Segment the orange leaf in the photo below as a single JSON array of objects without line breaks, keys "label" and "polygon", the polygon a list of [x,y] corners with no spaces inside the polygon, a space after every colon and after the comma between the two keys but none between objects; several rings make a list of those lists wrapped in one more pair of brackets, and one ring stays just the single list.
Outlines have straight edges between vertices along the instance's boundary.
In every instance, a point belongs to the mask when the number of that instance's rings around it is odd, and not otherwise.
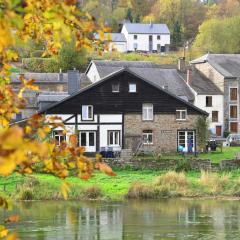
[{"label": "orange leaf", "polygon": [[19,217],[18,215],[11,215],[13,216],[9,216],[6,220],[5,218],[5,223],[18,222],[20,218]]},{"label": "orange leaf", "polygon": [[105,173],[110,176],[116,176],[116,175],[113,171],[107,164],[103,163],[99,163],[98,166],[99,166],[99,170]]}]

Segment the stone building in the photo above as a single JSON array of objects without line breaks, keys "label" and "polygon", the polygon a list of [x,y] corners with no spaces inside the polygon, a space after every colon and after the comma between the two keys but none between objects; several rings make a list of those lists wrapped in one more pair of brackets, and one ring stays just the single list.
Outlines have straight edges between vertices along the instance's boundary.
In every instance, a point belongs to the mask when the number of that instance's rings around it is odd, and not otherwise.
[{"label": "stone building", "polygon": [[[77,134],[79,145],[85,146],[87,152],[97,152],[106,147],[111,147],[114,151],[118,151],[122,149],[131,149],[135,150],[141,145],[145,148],[159,152],[177,151],[180,146],[186,151],[197,151],[196,121],[199,116],[208,116],[206,112],[198,108],[183,98],[177,96],[164,87],[139,75],[128,68],[123,67],[104,77],[100,80],[76,92],[60,101],[44,108],[39,113],[46,114],[46,118],[56,115],[62,117],[64,123],[68,131],[65,135],[61,128],[53,129],[53,135],[57,141],[69,140],[70,135]],[[164,77],[159,74],[159,78]]]},{"label": "stone building", "polygon": [[240,100],[239,96],[240,92],[239,82],[240,76],[240,54],[207,54],[191,62],[192,66],[209,80],[213,84],[219,89],[219,96],[222,92],[222,98],[218,100],[219,107],[221,107],[223,114],[223,131],[227,132],[236,133],[240,133],[240,117],[239,108]]}]

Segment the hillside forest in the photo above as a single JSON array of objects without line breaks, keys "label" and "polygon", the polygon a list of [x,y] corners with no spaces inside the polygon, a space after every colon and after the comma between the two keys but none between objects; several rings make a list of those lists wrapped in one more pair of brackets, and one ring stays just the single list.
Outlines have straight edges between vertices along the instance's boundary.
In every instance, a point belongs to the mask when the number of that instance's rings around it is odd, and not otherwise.
[{"label": "hillside forest", "polygon": [[143,22],[147,23],[151,22],[156,23],[166,23],[171,31],[172,37],[171,49],[174,50],[185,45],[193,45],[195,51],[205,52],[207,51],[217,53],[240,53],[240,43],[239,45],[240,33],[239,25],[240,21],[240,0],[143,0],[78,0],[79,6],[94,16],[97,21],[101,21],[108,26],[111,27],[113,32],[117,32],[121,30],[121,24],[126,20],[132,22]]}]

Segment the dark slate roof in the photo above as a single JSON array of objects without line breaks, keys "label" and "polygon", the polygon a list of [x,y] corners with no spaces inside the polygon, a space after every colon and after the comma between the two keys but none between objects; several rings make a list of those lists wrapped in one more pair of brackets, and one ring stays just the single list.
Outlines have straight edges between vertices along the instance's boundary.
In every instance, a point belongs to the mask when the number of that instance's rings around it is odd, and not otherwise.
[{"label": "dark slate roof", "polygon": [[228,78],[233,78],[240,77],[240,54],[207,54],[190,62],[193,64],[196,64],[201,63],[208,62],[221,74],[225,77]]},{"label": "dark slate roof", "polygon": [[[192,81],[190,85],[195,92],[200,95],[223,95],[223,92],[211,81],[202,74],[196,69],[194,69],[192,75]],[[187,79],[187,78],[186,74],[181,73],[181,75],[185,78],[183,79]]]},{"label": "dark slate roof", "polygon": [[208,116],[208,113],[197,107],[191,103],[190,103],[182,98],[177,96],[171,92],[150,81],[139,75],[131,71],[131,70],[127,68],[123,68],[119,70],[110,74],[99,81],[96,82],[84,88],[79,90],[79,91],[56,103],[50,105],[38,112],[39,113],[41,114],[56,106],[61,104],[61,103],[70,99],[74,97],[83,92],[87,91],[87,90],[99,85],[112,77],[122,73],[122,72],[126,71],[134,75],[140,79],[150,84],[155,87],[171,96],[176,99],[177,99],[198,112],[207,116]]},{"label": "dark slate roof", "polygon": [[[104,36],[105,40],[108,40],[110,36],[110,40],[113,42],[126,42],[126,39],[124,34],[122,33],[105,33]],[[99,39],[99,34],[95,34],[95,38],[98,39]]]},{"label": "dark slate roof", "polygon": [[128,33],[132,33],[132,34],[136,33],[149,34],[170,34],[170,32],[167,25],[165,24],[154,24],[148,23],[150,24],[134,23],[125,23],[124,26],[125,26]]},{"label": "dark slate roof", "polygon": [[186,96],[189,101],[194,100],[194,95],[184,80],[173,65],[167,66],[168,68],[164,65],[163,66],[155,64],[151,62],[127,61],[93,61],[97,68],[100,78],[103,78],[110,74],[119,70],[123,68],[127,68],[138,75],[159,86],[160,87],[166,87],[167,85],[169,91],[177,96]]},{"label": "dark slate roof", "polygon": [[37,98],[39,103],[40,102],[56,102],[60,101],[69,96],[70,95],[66,92],[56,93],[58,92],[42,92]]},{"label": "dark slate roof", "polygon": [[[36,83],[47,82],[59,82],[59,73],[42,73],[26,72],[28,73],[23,73],[25,78],[28,79],[34,79]],[[19,79],[19,75],[21,74],[16,73],[12,73],[11,76],[11,82],[14,83],[20,82]],[[63,82],[67,82],[67,73],[63,73]]]}]

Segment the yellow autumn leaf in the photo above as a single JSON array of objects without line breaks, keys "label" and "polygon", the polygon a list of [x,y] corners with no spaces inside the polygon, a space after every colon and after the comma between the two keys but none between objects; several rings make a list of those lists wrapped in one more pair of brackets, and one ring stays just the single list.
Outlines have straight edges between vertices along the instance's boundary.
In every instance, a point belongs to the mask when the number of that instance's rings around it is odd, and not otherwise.
[{"label": "yellow autumn leaf", "polygon": [[69,192],[70,192],[70,187],[69,189],[70,185],[68,182],[63,182],[61,185],[61,191],[65,200],[67,200]]}]

